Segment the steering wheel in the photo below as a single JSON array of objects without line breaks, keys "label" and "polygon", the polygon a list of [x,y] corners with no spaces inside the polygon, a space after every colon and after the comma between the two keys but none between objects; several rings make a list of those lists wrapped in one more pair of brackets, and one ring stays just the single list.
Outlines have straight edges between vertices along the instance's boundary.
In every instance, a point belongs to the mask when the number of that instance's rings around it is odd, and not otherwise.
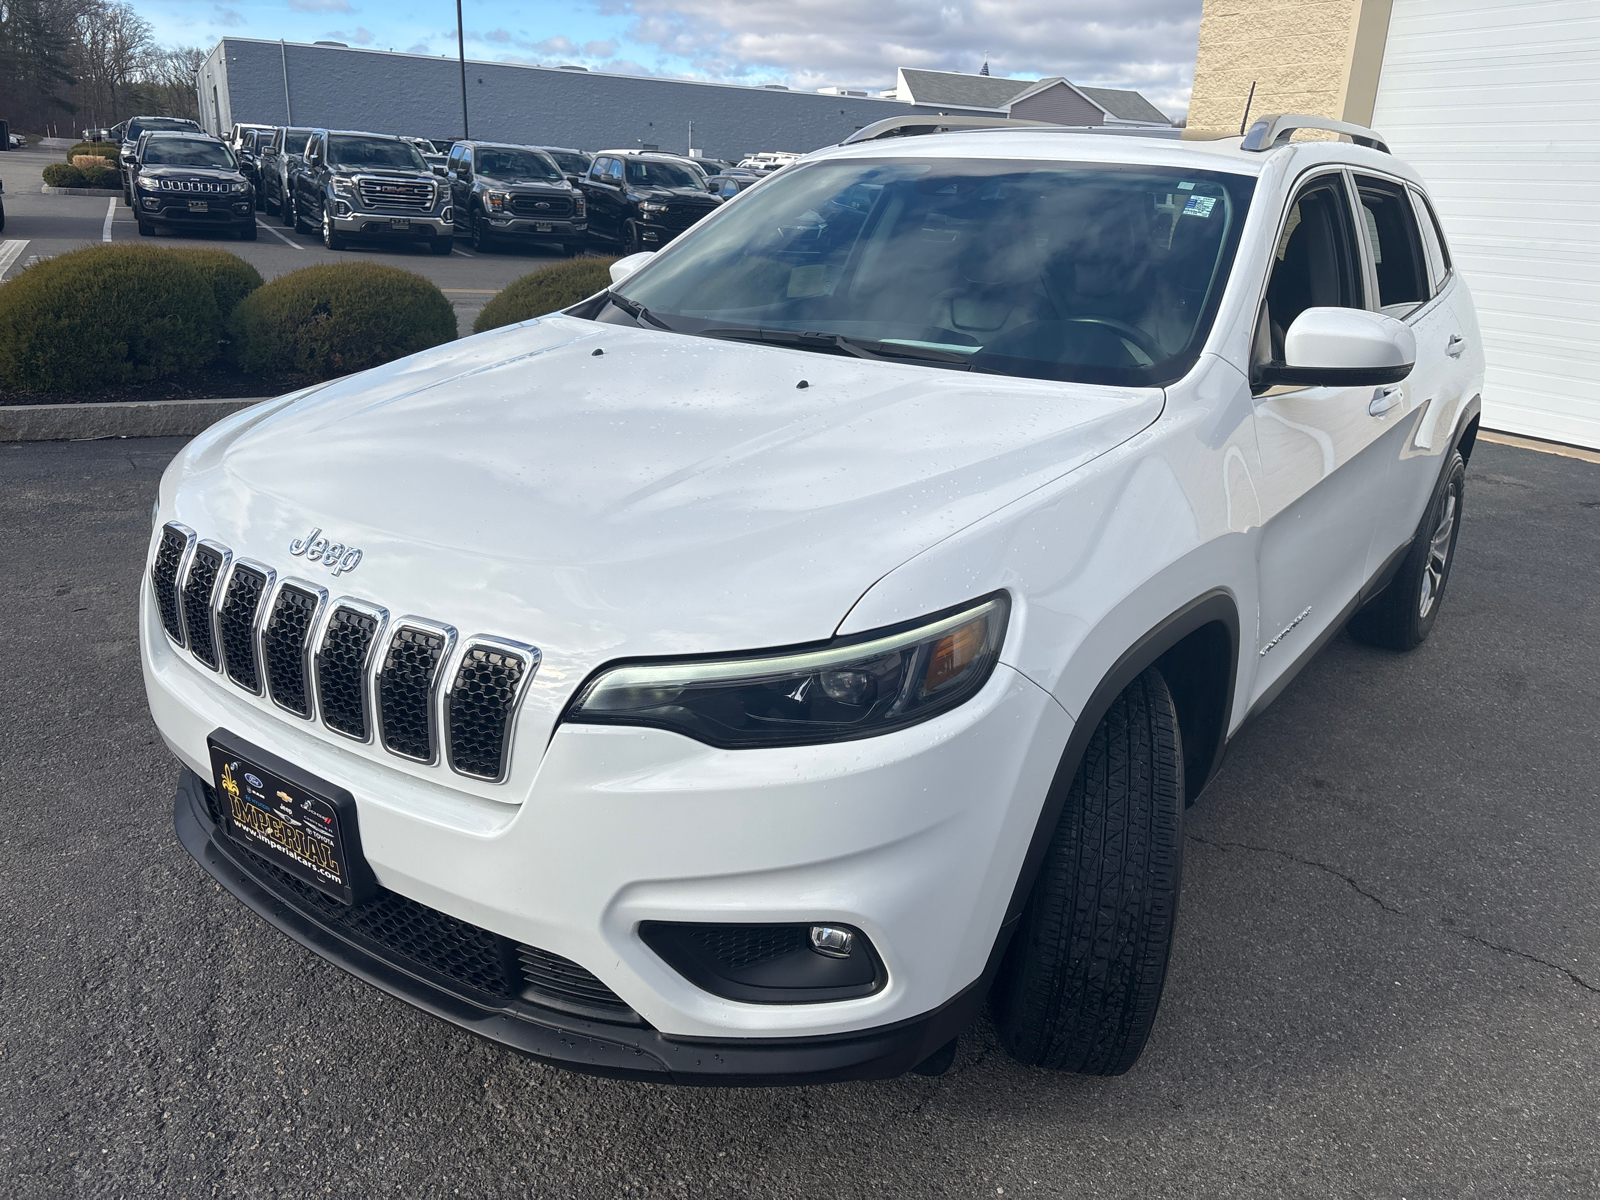
[{"label": "steering wheel", "polygon": [[1161,361],[1167,354],[1143,331],[1133,325],[1113,318],[1097,316],[1079,316],[1065,318],[1066,323],[1082,323],[1102,326],[1110,329],[1134,344],[1153,363]]}]

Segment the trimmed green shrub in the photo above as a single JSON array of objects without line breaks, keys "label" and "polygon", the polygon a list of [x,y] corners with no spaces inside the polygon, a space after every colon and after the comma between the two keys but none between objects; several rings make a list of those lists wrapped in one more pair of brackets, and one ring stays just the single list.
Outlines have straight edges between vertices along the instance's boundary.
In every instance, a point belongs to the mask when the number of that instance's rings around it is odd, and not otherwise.
[{"label": "trimmed green shrub", "polygon": [[68,163],[52,163],[43,168],[42,175],[45,184],[52,187],[86,187],[84,171]]},{"label": "trimmed green shrub", "polygon": [[121,184],[120,178],[115,169],[110,164],[102,165],[97,164],[80,168],[86,186],[100,188],[120,188]]},{"label": "trimmed green shrub", "polygon": [[92,391],[110,383],[151,380],[203,367],[217,358],[224,329],[211,276],[186,256],[149,245],[111,244],[65,253],[27,268],[0,289],[0,388],[26,392]]},{"label": "trimmed green shrub", "polygon": [[249,294],[234,310],[230,327],[240,365],[247,371],[294,371],[321,380],[364,370],[455,339],[455,312],[436,284],[413,272],[374,263],[315,265],[282,275]]},{"label": "trimmed green shrub", "polygon": [[474,322],[473,333],[479,333],[551,313],[572,305],[610,286],[609,265],[617,259],[583,257],[555,264],[519,278],[491,298]]},{"label": "trimmed green shrub", "polygon": [[256,268],[235,254],[226,251],[213,249],[172,249],[162,251],[191,263],[207,277],[211,285],[221,320],[225,327],[237,305],[243,298],[263,285],[263,280]]}]

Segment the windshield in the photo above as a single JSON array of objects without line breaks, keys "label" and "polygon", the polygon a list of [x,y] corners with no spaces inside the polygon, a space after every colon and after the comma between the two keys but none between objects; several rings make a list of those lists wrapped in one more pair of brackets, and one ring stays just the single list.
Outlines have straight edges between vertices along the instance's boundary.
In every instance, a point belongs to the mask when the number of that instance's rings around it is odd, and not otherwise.
[{"label": "windshield", "polygon": [[564,177],[554,162],[547,155],[534,150],[489,148],[483,147],[478,149],[476,156],[478,173],[492,177],[509,180],[536,180],[563,181]]},{"label": "windshield", "polygon": [[577,153],[557,151],[547,151],[563,173],[573,175],[585,175],[589,169],[590,160],[587,156]]},{"label": "windshield", "polygon": [[691,167],[671,162],[636,159],[627,159],[626,164],[626,179],[629,184],[644,187],[704,189],[704,185]]},{"label": "windshield", "polygon": [[285,132],[284,147],[284,153],[295,155],[303,154],[312,131],[308,128],[290,128]]},{"label": "windshield", "polygon": [[415,139],[409,139],[411,143],[417,150],[425,155],[434,154],[438,153],[437,149],[431,142],[426,139],[417,138]]},{"label": "windshield", "polygon": [[214,169],[233,170],[236,164],[233,153],[225,146],[218,143],[180,138],[152,138],[146,145],[142,161],[145,166],[183,166]]},{"label": "windshield", "polygon": [[331,135],[328,139],[328,162],[343,166],[387,168],[428,173],[429,169],[425,161],[413,146],[398,139],[387,139],[354,135]]},{"label": "windshield", "polygon": [[153,118],[137,121],[129,121],[123,140],[134,142],[145,132],[152,130],[188,130],[199,131],[199,126],[190,119]]},{"label": "windshield", "polygon": [[760,340],[751,330],[775,331],[769,340],[846,353],[877,346],[867,355],[929,360],[937,366],[1057,380],[1155,386],[1180,378],[1197,358],[1225,282],[1254,184],[1247,176],[1190,170],[1008,161],[822,162],[785,171],[679,242],[616,291],[674,330]]}]

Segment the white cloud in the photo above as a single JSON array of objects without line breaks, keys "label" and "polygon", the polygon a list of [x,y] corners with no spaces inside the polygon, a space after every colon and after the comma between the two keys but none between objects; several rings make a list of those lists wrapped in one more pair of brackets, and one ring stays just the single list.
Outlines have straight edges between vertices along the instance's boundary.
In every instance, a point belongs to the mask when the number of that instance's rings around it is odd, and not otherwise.
[{"label": "white cloud", "polygon": [[1082,84],[1138,89],[1163,110],[1177,117],[1187,106],[1198,34],[1201,0],[1127,0],[1114,4],[1082,0],[884,0],[863,6],[858,0],[652,0],[599,0],[603,12],[631,17],[628,38],[687,61],[703,77],[742,82],[782,81],[797,89],[836,85],[877,89],[892,86],[897,66],[977,72],[987,52],[992,74],[1034,78],[1057,74]]},{"label": "white cloud", "polygon": [[236,10],[218,4],[213,6],[216,14],[214,18],[216,23],[226,27],[235,28],[246,24],[245,18]]},{"label": "white cloud", "polygon": [[339,31],[331,31],[325,35],[329,39],[364,45],[371,44],[375,39],[375,35],[369,30],[364,27],[358,27],[353,32]]}]

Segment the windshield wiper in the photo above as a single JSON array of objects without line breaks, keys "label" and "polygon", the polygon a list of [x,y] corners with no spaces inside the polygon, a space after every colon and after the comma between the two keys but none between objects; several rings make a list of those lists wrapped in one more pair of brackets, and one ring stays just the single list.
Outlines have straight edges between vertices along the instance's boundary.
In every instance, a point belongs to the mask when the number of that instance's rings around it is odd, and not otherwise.
[{"label": "windshield wiper", "polygon": [[607,292],[607,300],[614,306],[640,322],[647,322],[663,330],[674,331],[672,327],[638,303],[612,292]]},{"label": "windshield wiper", "polygon": [[700,336],[786,346],[828,353],[841,353],[867,359],[887,361],[906,359],[967,371],[972,369],[972,363],[966,355],[932,348],[831,333],[733,327],[698,330]]}]

